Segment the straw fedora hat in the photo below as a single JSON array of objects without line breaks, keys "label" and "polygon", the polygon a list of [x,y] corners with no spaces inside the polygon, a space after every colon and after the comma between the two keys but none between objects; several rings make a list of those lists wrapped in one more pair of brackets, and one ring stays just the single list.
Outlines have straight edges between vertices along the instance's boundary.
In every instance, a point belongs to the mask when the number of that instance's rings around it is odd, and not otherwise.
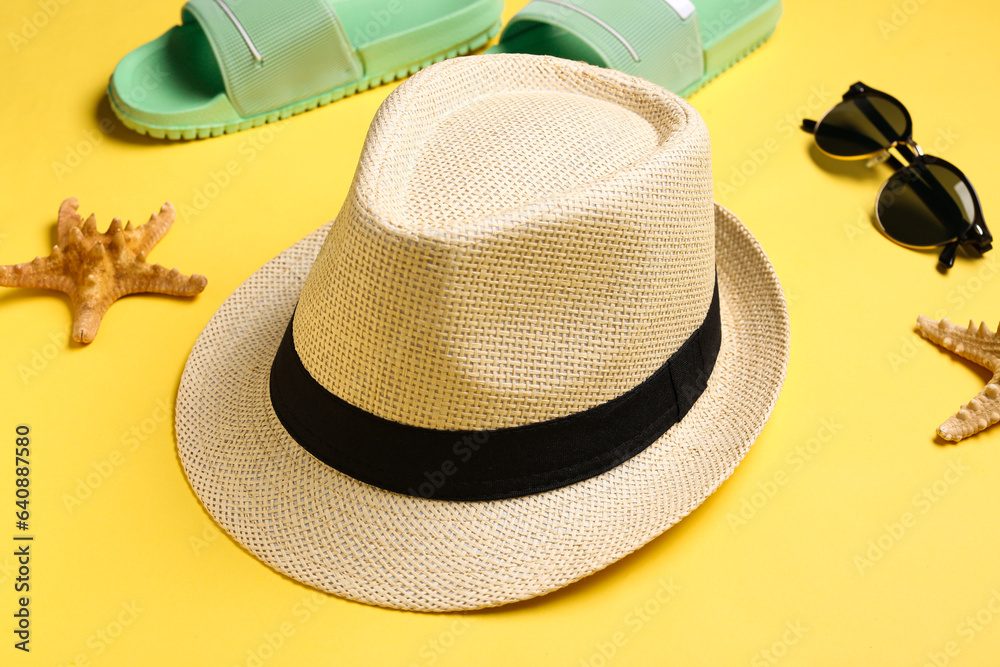
[{"label": "straw fedora hat", "polygon": [[402,84],[381,106],[371,126],[349,194],[339,216],[261,267],[224,302],[194,345],[180,384],[175,418],[180,458],[193,489],[217,522],[247,550],[280,572],[323,590],[360,602],[413,610],[444,611],[489,607],[544,594],[595,572],[645,544],[693,510],[731,474],[765,424],[783,383],[789,352],[788,312],[776,274],[760,246],[735,216],[713,202],[708,133],[700,116],[682,99],[642,79],[548,56],[505,55],[465,57],[431,67]]}]

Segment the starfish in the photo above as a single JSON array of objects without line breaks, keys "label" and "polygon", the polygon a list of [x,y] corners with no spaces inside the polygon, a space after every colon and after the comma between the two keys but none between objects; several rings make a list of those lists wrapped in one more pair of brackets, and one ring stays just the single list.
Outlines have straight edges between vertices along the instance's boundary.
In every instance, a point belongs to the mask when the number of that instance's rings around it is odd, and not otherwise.
[{"label": "starfish", "polygon": [[953,324],[943,318],[939,323],[920,314],[918,318],[918,331],[929,340],[967,359],[985,367],[994,373],[992,379],[969,403],[961,406],[958,412],[938,427],[937,432],[944,439],[956,442],[981,431],[1000,420],[1000,335],[1000,329],[993,333],[984,322],[977,328],[971,319],[968,328]]},{"label": "starfish", "polygon": [[13,287],[46,288],[63,292],[69,296],[73,313],[72,338],[79,343],[88,343],[94,340],[102,318],[113,302],[125,295],[150,292],[178,296],[194,296],[205,288],[208,280],[202,275],[183,276],[175,269],[169,270],[158,264],[146,264],[146,256],[168,231],[174,221],[174,209],[168,201],[146,224],[133,228],[130,221],[123,227],[119,218],[115,217],[106,233],[97,233],[96,218],[92,213],[85,222],[77,212],[78,202],[75,197],[63,201],[59,209],[56,244],[47,258],[36,257],[31,263],[0,266],[0,286]]}]

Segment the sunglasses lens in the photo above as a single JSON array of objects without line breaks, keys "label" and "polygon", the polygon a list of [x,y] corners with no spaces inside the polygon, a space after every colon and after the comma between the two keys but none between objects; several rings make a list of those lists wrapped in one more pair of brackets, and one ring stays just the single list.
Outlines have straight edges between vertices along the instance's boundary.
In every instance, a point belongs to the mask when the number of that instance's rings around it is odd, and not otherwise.
[{"label": "sunglasses lens", "polygon": [[855,157],[879,152],[901,139],[908,128],[907,114],[897,102],[879,96],[863,95],[842,102],[833,108],[821,119],[815,130],[815,141],[824,152],[843,157]]},{"label": "sunglasses lens", "polygon": [[961,173],[949,165],[921,162],[896,172],[887,182],[880,193],[877,205],[878,222],[889,237],[905,245],[917,247],[934,247],[954,240],[968,229],[975,218],[975,194],[971,186]]}]

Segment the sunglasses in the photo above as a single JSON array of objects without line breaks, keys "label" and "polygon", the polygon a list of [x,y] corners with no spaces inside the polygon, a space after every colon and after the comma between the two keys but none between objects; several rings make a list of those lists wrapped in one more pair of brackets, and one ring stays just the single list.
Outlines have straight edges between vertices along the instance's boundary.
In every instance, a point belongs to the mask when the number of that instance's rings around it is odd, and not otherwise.
[{"label": "sunglasses", "polygon": [[[953,165],[941,158],[925,154],[912,138],[912,122],[908,111],[896,98],[857,82],[843,96],[843,101],[831,108],[816,121],[803,119],[802,130],[813,134],[819,150],[831,157],[848,160],[868,159],[869,167],[886,161],[896,172],[884,182],[876,197],[876,223],[882,233],[897,244],[910,248],[926,249],[944,246],[939,258],[940,266],[945,269],[952,267],[959,244],[978,255],[991,249],[992,237],[984,221],[980,203],[973,187],[964,174]],[[892,155],[889,150],[894,149],[900,158]]]}]

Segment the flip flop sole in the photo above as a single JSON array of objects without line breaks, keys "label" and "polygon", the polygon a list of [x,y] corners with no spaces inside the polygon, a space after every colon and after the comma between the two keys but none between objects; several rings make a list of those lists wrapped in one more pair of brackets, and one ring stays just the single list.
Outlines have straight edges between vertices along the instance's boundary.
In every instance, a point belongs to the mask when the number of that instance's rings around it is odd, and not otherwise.
[{"label": "flip flop sole", "polygon": [[498,43],[488,53],[526,53],[559,56],[621,71],[647,79],[685,97],[692,95],[762,45],[774,32],[783,10],[781,0],[748,0],[739,8],[730,0],[696,0],[689,4],[694,16],[664,9],[673,0],[643,0],[649,12],[639,14],[639,0],[593,0],[586,4],[569,0],[533,0],[508,23]]},{"label": "flip flop sole", "polygon": [[691,86],[678,93],[681,97],[689,98],[742,60],[763,45],[770,37],[774,33],[772,31],[753,44],[737,57],[725,65],[708,74]]},{"label": "flip flop sole", "polygon": [[159,139],[188,140],[212,137],[235,133],[287,118],[396,80],[405,78],[440,61],[465,55],[482,47],[493,37],[499,33],[501,22],[497,21],[491,27],[460,44],[391,70],[381,72],[311,98],[262,114],[242,119],[236,122],[223,124],[210,124],[181,128],[165,127],[146,123],[127,115],[122,109],[123,105],[110,85],[107,92],[112,110],[127,128],[140,134]]}]

